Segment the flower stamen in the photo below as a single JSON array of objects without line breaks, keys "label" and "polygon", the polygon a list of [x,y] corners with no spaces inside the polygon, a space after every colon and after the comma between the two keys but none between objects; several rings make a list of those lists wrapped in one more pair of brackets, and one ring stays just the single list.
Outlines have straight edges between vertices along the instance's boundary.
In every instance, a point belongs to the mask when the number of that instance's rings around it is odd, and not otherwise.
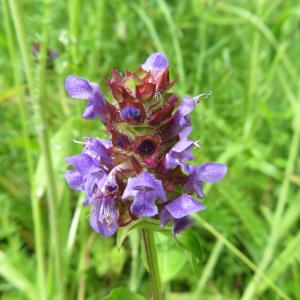
[{"label": "flower stamen", "polygon": [[212,91],[208,91],[210,92],[202,93],[194,97],[193,96],[193,100],[197,103],[199,103],[202,98],[208,99],[208,97],[212,95]]}]

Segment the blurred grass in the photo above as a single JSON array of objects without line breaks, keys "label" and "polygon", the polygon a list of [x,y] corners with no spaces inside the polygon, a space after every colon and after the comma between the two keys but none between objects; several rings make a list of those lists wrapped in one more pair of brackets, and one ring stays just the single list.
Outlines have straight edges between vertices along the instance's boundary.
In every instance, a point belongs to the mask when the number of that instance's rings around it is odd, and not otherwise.
[{"label": "blurred grass", "polygon": [[[0,132],[0,206],[0,299],[52,299],[60,294],[59,285],[64,299],[97,299],[108,294],[112,288],[122,286],[135,290],[149,298],[150,288],[140,256],[141,251],[137,237],[133,237],[124,244],[119,253],[114,248],[115,240],[93,235],[87,223],[88,209],[80,206],[79,193],[72,193],[66,186],[63,176],[65,170],[64,157],[80,152],[80,147],[72,142],[85,135],[105,137],[100,121],[87,122],[79,118],[84,104],[67,98],[63,89],[64,78],[71,73],[99,82],[105,93],[104,79],[109,77],[112,68],[133,69],[153,51],[164,51],[169,59],[173,76],[179,75],[178,84],[173,88],[181,97],[187,94],[195,96],[201,92],[212,90],[214,94],[200,105],[193,114],[193,138],[200,141],[201,149],[195,152],[198,163],[211,160],[228,163],[229,173],[219,186],[207,186],[207,210],[198,217],[196,229],[202,240],[203,261],[199,270],[190,264],[189,257],[184,251],[174,251],[174,243],[159,239],[166,279],[166,299],[300,299],[299,181],[300,160],[299,154],[300,120],[299,81],[300,61],[299,26],[300,6],[296,0],[254,1],[169,1],[165,0],[115,1],[29,1],[2,1],[2,16],[0,20],[0,115],[1,119]],[[51,150],[48,162],[54,173],[48,177],[43,147],[39,147],[41,123],[46,128],[45,147]],[[20,40],[12,7],[15,3],[19,6],[25,49],[19,48]],[[47,200],[53,189],[46,191],[52,179],[57,195],[53,208]],[[30,48],[33,43],[40,43],[42,55],[37,58],[31,55]],[[60,56],[52,62],[46,59],[47,48],[58,51]],[[56,235],[53,223],[58,222]]]}]

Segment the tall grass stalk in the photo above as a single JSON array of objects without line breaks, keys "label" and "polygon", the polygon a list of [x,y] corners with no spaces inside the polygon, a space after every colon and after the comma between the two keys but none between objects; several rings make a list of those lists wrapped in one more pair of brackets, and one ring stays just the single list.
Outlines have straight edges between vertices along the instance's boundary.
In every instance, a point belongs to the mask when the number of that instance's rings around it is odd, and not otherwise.
[{"label": "tall grass stalk", "polygon": [[[185,81],[185,73],[183,59],[182,53],[176,27],[170,10],[169,7],[164,0],[157,0],[158,6],[159,6],[161,11],[165,18],[166,22],[168,25],[173,44],[176,60],[177,65],[178,69],[178,73],[181,81],[183,84]],[[181,87],[184,88],[184,85]]]},{"label": "tall grass stalk", "polygon": [[33,218],[34,230],[35,249],[37,262],[37,279],[39,290],[39,298],[42,300],[46,300],[46,282],[44,252],[43,232],[41,218],[41,209],[39,199],[35,193],[34,172],[33,161],[31,151],[31,145],[28,126],[28,115],[26,109],[26,104],[24,100],[24,95],[23,88],[21,88],[22,82],[21,78],[20,61],[19,57],[16,51],[13,35],[13,31],[9,14],[9,10],[7,0],[3,0],[2,4],[3,6],[3,12],[5,29],[8,43],[9,52],[13,74],[14,82],[15,87],[18,89],[17,100],[19,110],[19,114],[22,128],[22,134],[25,151],[25,154],[31,193],[31,205]]},{"label": "tall grass stalk", "polygon": [[[268,240],[267,244],[264,250],[262,258],[259,264],[258,268],[260,272],[257,271],[251,281],[247,287],[243,296],[241,300],[249,300],[253,299],[257,289],[261,276],[261,272],[265,271],[269,265],[273,257],[276,246],[279,238],[281,221],[287,201],[288,197],[290,182],[286,175],[281,186],[280,193],[273,219],[270,236]],[[293,173],[295,163],[299,149],[300,130],[295,130],[293,134],[292,140],[290,148],[289,155],[286,167],[285,174]]]},{"label": "tall grass stalk", "polygon": [[49,24],[47,23],[49,10],[48,3],[45,3],[44,8],[45,13],[42,40],[40,54],[40,62],[36,78],[40,80],[37,83],[34,79],[32,59],[31,59],[29,47],[25,32],[25,23],[21,11],[20,2],[13,0],[9,0],[10,7],[12,16],[20,49],[21,56],[24,64],[24,69],[30,95],[33,101],[33,109],[36,119],[36,127],[41,151],[44,161],[46,173],[48,202],[50,217],[49,215],[51,232],[51,244],[54,249],[56,288],[57,294],[61,300],[63,297],[63,287],[62,264],[63,263],[59,229],[58,227],[57,208],[57,195],[54,175],[53,171],[51,153],[45,117],[43,98],[42,95],[45,83],[45,66],[47,51],[48,29]]},{"label": "tall grass stalk", "polygon": [[273,289],[282,299],[289,300],[290,298],[267,276],[266,276],[264,272],[259,268],[246,256],[228,240],[219,232],[211,225],[199,216],[195,214],[194,218],[198,221],[197,222],[220,241],[237,257],[251,269],[257,273],[266,283],[269,287]]},{"label": "tall grass stalk", "polygon": [[201,300],[201,294],[207,282],[212,274],[213,274],[214,268],[221,254],[224,247],[223,242],[219,240],[217,240],[213,248],[207,263],[206,263],[205,267],[202,272],[202,274],[193,295],[193,300],[197,300],[200,298]]},{"label": "tall grass stalk", "polygon": [[70,50],[72,65],[71,63],[72,71],[76,73],[78,70],[78,56],[77,45],[79,28],[80,12],[81,0],[68,0],[68,4],[69,24],[69,30],[70,46]]},{"label": "tall grass stalk", "polygon": [[4,253],[0,251],[0,275],[13,285],[15,287],[26,295],[26,299],[33,300],[40,300],[39,296],[36,291],[35,286],[16,268],[9,263],[9,259]]}]

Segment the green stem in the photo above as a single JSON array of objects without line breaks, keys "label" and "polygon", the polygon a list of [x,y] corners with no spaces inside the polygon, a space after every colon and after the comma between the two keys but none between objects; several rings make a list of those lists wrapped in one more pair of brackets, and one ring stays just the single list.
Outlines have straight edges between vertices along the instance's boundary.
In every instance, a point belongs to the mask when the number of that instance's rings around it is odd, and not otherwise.
[{"label": "green stem", "polygon": [[147,260],[148,264],[150,277],[152,286],[153,300],[162,300],[161,285],[159,270],[158,262],[155,244],[154,235],[153,231],[148,229],[142,229],[141,231],[144,243]]},{"label": "green stem", "polygon": [[40,64],[37,75],[39,82],[35,84],[33,73],[33,64],[26,38],[25,30],[25,23],[21,11],[20,2],[13,0],[9,1],[11,13],[15,27],[16,33],[21,55],[24,63],[24,69],[30,95],[33,100],[33,109],[36,119],[36,125],[41,152],[43,157],[46,171],[47,189],[48,203],[50,215],[51,244],[54,248],[55,271],[57,288],[57,293],[60,299],[64,298],[62,274],[62,254],[57,214],[57,196],[56,187],[53,170],[51,154],[46,123],[45,118],[41,93],[43,90],[45,79],[45,69],[46,53],[48,32],[47,31],[48,25],[47,20],[48,4],[45,5],[45,24],[44,28],[40,59]]},{"label": "green stem", "polygon": [[139,246],[140,244],[139,235],[137,231],[132,231],[129,237],[131,248],[131,267],[129,285],[129,289],[134,292],[136,292],[140,281],[140,276],[141,272],[138,272],[142,269],[141,268],[139,264]]}]

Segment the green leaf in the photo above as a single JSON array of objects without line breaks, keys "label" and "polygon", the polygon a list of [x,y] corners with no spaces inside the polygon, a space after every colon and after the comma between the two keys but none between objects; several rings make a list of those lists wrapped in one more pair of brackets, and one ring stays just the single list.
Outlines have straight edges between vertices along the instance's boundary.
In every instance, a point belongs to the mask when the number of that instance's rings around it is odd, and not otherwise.
[{"label": "green leaf", "polygon": [[187,251],[200,261],[202,261],[203,257],[203,250],[200,237],[199,236],[198,232],[197,232],[193,229],[188,229],[176,235],[176,240],[179,246]]},{"label": "green leaf", "polygon": [[186,255],[177,245],[175,238],[159,233],[155,235],[155,240],[157,249],[158,261],[161,277],[162,281],[166,283],[173,279],[178,278],[183,269],[187,262],[188,258]]},{"label": "green leaf", "polygon": [[125,288],[121,287],[115,289],[113,289],[110,294],[100,299],[103,300],[122,300],[126,299],[135,300],[145,300],[145,298],[144,297]]},{"label": "green leaf", "polygon": [[193,268],[196,273],[201,269],[201,264],[203,260],[203,249],[199,235],[194,229],[189,229],[184,231],[179,234],[177,234],[175,238],[179,247],[187,251],[192,256],[192,260],[191,260]]},{"label": "green leaf", "polygon": [[199,235],[196,231],[192,229],[188,229],[176,235],[176,237],[177,245],[181,248],[188,252],[191,256],[191,261],[192,267],[196,275],[197,273],[199,276],[202,269],[203,253],[203,249]]},{"label": "green leaf", "polygon": [[[91,250],[93,257],[92,263],[94,268],[96,269],[98,275],[101,276],[106,275],[104,274],[118,275],[122,272],[124,265],[126,261],[126,252],[123,246],[118,250],[114,245],[114,241],[111,239],[97,238],[93,243]],[[101,249],[102,253],[99,257],[99,249]]]}]

